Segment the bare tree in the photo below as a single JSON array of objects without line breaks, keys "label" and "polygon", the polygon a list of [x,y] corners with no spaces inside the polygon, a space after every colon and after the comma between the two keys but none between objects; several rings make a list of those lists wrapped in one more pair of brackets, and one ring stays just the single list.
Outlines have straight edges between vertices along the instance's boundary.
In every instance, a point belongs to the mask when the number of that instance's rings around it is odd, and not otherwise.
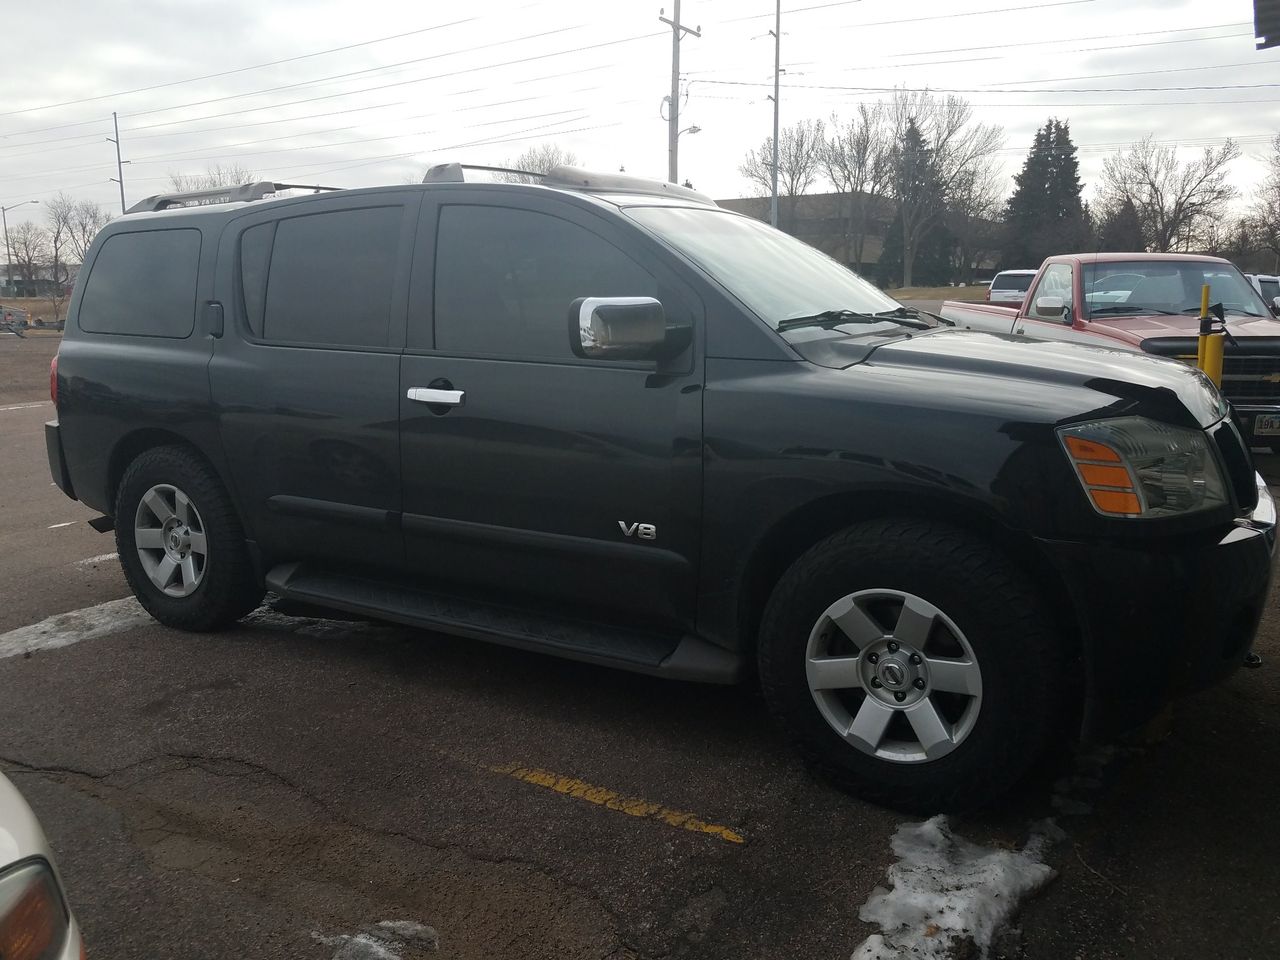
[{"label": "bare tree", "polygon": [[53,311],[54,322],[61,320],[70,274],[64,255],[70,245],[71,223],[76,201],[64,192],[60,192],[45,205],[48,264],[50,283],[46,290],[45,298]]},{"label": "bare tree", "polygon": [[1258,242],[1276,256],[1277,267],[1272,268],[1280,272],[1280,133],[1271,141],[1271,153],[1267,160],[1268,173],[1254,195],[1249,214],[1252,230]]},{"label": "bare tree", "polygon": [[89,200],[78,200],[73,206],[70,216],[69,245],[70,255],[74,257],[77,264],[83,265],[87,256],[88,250],[93,240],[103,227],[110,222],[111,216],[98,204]]},{"label": "bare tree", "polygon": [[998,164],[993,156],[976,159],[969,169],[962,171],[951,187],[947,201],[944,222],[955,239],[959,280],[972,283],[975,270],[984,258],[998,251],[1002,238],[1000,226],[997,222],[1004,199],[1003,178]]},{"label": "bare tree", "polygon": [[1148,248],[1156,253],[1190,249],[1203,241],[1206,227],[1221,216],[1238,191],[1227,181],[1229,164],[1241,155],[1238,145],[1229,139],[1216,150],[1207,146],[1199,158],[1182,165],[1178,162],[1175,147],[1158,145],[1150,135],[1127,149],[1105,159],[1100,191],[1103,202],[1114,209],[1128,199],[1137,210]]},{"label": "bare tree", "polygon": [[857,116],[843,123],[834,115],[831,122],[832,135],[826,140],[820,155],[821,168],[838,193],[847,197],[842,201],[847,260],[856,266],[861,265],[866,237],[876,204],[888,187],[891,173],[891,142],[886,126],[886,112],[883,103],[859,105]]},{"label": "bare tree", "polygon": [[256,182],[257,174],[236,163],[226,164],[218,163],[207,167],[204,173],[188,174],[169,172],[171,189],[176,192],[186,192],[232,186]]},{"label": "bare tree", "polygon": [[32,221],[25,221],[9,230],[10,245],[12,252],[13,266],[20,278],[27,281],[34,281],[43,264],[48,261],[48,237],[44,228]]},{"label": "bare tree", "polygon": [[[824,123],[820,120],[806,120],[781,130],[779,137],[778,176],[778,192],[780,197],[787,198],[790,215],[788,219],[794,224],[797,198],[807,192],[822,171],[826,144]],[[756,151],[749,151],[739,169],[740,173],[754,185],[763,196],[772,193],[773,141],[769,136]]]},{"label": "bare tree", "polygon": [[[578,157],[571,151],[553,143],[543,143],[527,149],[514,159],[505,159],[498,165],[512,169],[528,171],[532,173],[547,173],[556,166],[575,166],[578,162]],[[518,174],[495,174],[494,178],[497,182],[514,183],[537,183],[539,178]]]},{"label": "bare tree", "polygon": [[954,95],[939,97],[926,90],[911,91],[903,89],[895,92],[888,106],[889,123],[894,133],[893,175],[891,184],[902,228],[903,286],[910,286],[916,253],[921,243],[943,220],[949,195],[958,189],[966,178],[973,176],[975,165],[990,158],[1003,144],[1003,130],[998,126],[974,123],[972,107],[965,99]]}]

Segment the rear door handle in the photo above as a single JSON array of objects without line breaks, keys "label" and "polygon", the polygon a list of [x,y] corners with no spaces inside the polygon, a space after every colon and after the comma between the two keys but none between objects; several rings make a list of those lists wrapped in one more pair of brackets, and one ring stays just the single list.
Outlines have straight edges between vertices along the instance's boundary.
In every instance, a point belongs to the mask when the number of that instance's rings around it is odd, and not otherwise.
[{"label": "rear door handle", "polygon": [[442,389],[426,387],[412,387],[407,390],[407,398],[412,401],[431,404],[454,406],[459,406],[464,403],[465,395],[464,391],[448,389]]}]

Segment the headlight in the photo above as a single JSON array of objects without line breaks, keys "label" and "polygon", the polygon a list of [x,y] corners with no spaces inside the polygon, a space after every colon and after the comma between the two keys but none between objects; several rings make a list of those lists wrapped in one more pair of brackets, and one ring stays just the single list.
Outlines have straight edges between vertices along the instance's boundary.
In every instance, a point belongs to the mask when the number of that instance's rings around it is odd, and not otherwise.
[{"label": "headlight", "polygon": [[1103,515],[1117,517],[1157,517],[1178,515],[1228,504],[1225,482],[1204,432],[1177,427],[1138,417],[1099,421],[1062,428],[1057,431],[1094,508]]},{"label": "headlight", "polygon": [[4,960],[54,960],[62,951],[69,932],[69,919],[63,906],[57,883],[49,866],[41,861],[32,861],[0,874],[0,957]]}]

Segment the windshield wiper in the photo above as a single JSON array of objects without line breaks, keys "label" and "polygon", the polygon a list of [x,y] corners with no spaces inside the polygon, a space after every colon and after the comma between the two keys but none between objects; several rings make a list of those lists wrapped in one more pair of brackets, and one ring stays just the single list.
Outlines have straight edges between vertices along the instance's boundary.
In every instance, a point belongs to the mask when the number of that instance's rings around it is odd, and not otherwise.
[{"label": "windshield wiper", "polygon": [[890,310],[877,312],[873,316],[914,319],[918,319],[924,316],[931,317],[940,324],[948,326],[956,326],[953,321],[934,313],[917,308],[903,305]]},{"label": "windshield wiper", "polygon": [[[1229,308],[1225,311],[1228,313],[1240,314],[1245,316],[1257,318],[1264,315],[1237,308]],[[1183,314],[1200,315],[1200,307],[1191,307],[1185,308],[1180,312]]]},{"label": "windshield wiper", "polygon": [[1128,312],[1175,316],[1180,314],[1172,311],[1129,304],[1116,304],[1089,308],[1090,316],[1105,314]]},{"label": "windshield wiper", "polygon": [[865,324],[892,323],[916,329],[932,329],[931,325],[924,321],[910,318],[861,313],[856,311],[835,309],[804,316],[788,318],[778,322],[776,330],[782,332],[802,327],[819,327],[830,328],[846,324],[860,323]]}]

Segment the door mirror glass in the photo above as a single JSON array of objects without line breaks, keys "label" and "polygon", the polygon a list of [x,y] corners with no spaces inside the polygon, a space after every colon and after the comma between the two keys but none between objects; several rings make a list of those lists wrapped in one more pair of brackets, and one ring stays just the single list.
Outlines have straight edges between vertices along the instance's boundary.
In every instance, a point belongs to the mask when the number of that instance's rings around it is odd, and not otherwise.
[{"label": "door mirror glass", "polygon": [[657,358],[667,337],[665,314],[661,302],[651,297],[589,297],[576,299],[570,307],[569,318],[570,346],[575,355],[587,359],[642,360]]},{"label": "door mirror glass", "polygon": [[1046,314],[1063,311],[1064,303],[1062,296],[1041,296],[1036,299],[1035,305],[1037,313]]}]

